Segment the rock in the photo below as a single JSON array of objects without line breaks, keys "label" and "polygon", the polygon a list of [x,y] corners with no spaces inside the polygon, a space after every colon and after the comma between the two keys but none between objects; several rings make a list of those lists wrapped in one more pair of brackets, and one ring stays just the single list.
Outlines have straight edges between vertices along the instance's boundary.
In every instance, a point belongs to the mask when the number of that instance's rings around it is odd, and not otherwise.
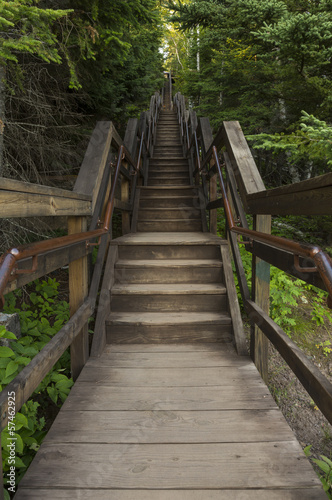
[{"label": "rock", "polygon": [[[0,313],[0,325],[4,325],[7,331],[11,332],[16,335],[17,339],[21,337],[21,331],[20,326],[19,315],[16,313],[12,314],[8,314]],[[0,341],[0,345],[3,345],[8,347],[10,343],[10,340],[6,339],[1,339]]]}]

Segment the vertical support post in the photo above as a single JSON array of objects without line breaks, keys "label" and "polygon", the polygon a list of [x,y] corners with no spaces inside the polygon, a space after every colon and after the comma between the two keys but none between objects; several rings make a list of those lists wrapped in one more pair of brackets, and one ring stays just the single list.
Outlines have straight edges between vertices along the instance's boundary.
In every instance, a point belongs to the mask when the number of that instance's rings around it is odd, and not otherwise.
[{"label": "vertical support post", "polygon": [[[214,234],[215,236],[217,233],[217,209],[212,209],[214,210],[210,210],[209,218],[209,222],[210,222],[209,226],[210,233]],[[209,197],[210,201],[212,201],[216,199],[217,195],[217,177],[215,174],[214,176],[210,178],[209,187]]]},{"label": "vertical support post", "polygon": [[[121,201],[123,201],[127,203],[129,203],[129,189],[130,191],[129,181],[123,176],[121,180]],[[130,212],[128,211],[123,210],[122,213],[122,234],[124,235],[130,233]],[[126,170],[127,169],[128,165],[125,165]]]},{"label": "vertical support post", "polygon": [[[265,312],[269,314],[270,280],[270,265],[264,261],[258,258],[253,255],[252,266],[252,298]],[[264,381],[267,383],[268,379],[268,340],[267,338],[257,325],[251,325],[251,333],[250,354],[254,362]],[[256,215],[254,218],[254,230],[271,234],[271,215]]]},{"label": "vertical support post", "polygon": [[[70,316],[72,316],[83,303],[88,294],[88,260],[86,256],[69,263],[69,289],[70,311]],[[85,364],[89,356],[88,324],[86,324],[71,345],[71,371],[73,379],[76,380]],[[73,216],[68,218],[68,234],[72,234],[87,231],[87,217],[77,217]]]}]

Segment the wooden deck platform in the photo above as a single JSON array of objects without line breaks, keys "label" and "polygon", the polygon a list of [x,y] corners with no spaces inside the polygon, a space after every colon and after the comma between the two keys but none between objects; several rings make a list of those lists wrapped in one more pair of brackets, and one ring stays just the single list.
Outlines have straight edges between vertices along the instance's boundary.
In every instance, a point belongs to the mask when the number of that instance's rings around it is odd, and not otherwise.
[{"label": "wooden deck platform", "polygon": [[303,453],[301,448],[250,359],[244,356],[238,357],[230,344],[134,344],[130,345],[108,345],[100,358],[90,359],[78,379],[19,488],[14,500],[230,500],[289,500],[313,500],[326,498],[318,478]]}]

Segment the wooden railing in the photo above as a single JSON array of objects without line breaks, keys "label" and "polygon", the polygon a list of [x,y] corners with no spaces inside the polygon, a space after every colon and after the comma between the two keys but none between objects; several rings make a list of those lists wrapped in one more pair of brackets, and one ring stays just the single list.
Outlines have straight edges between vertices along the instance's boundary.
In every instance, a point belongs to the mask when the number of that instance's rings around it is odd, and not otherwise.
[{"label": "wooden railing", "polygon": [[[267,191],[265,187],[238,122],[224,122],[214,138],[208,119],[203,117],[198,121],[195,113],[186,111],[184,96],[177,94],[174,100],[181,131],[183,145],[190,161],[191,177],[194,183],[201,185],[206,208],[210,216],[210,231],[216,234],[217,222],[217,207],[223,207],[226,215],[226,230],[232,251],[244,306],[248,314],[252,327],[250,343],[250,353],[264,380],[267,381],[268,347],[268,339],[272,342],[325,416],[332,424],[332,385],[286,334],[269,316],[269,265],[271,264],[294,276],[329,292],[328,305],[332,307],[332,263],[330,257],[317,247],[277,237],[271,235],[271,214],[312,214],[308,199],[316,199],[323,194],[323,200],[332,197],[332,173],[308,181]],[[252,268],[251,296],[246,279],[238,245],[241,234],[246,250],[253,254]],[[324,202],[315,206],[313,214],[332,214],[332,204]],[[248,228],[246,213],[253,214],[254,231]],[[217,198],[217,179],[221,193],[221,198]],[[218,153],[222,150],[223,162],[220,162]],[[226,175],[227,183],[223,180],[222,167]]]},{"label": "wooden railing", "polygon": [[[129,119],[124,139],[119,136],[112,122],[98,122],[92,134],[73,192],[5,179],[1,179],[0,195],[3,201],[2,217],[13,217],[57,215],[68,216],[68,236],[44,241],[9,250],[1,259],[0,276],[1,295],[14,290],[35,279],[69,264],[70,320],[0,394],[1,430],[6,427],[8,420],[8,392],[14,391],[17,412],[30,397],[39,384],[69,346],[71,347],[71,368],[73,379],[77,378],[89,355],[88,334],[88,320],[95,311],[106,254],[110,259],[109,243],[112,236],[112,216],[114,208],[120,209],[122,216],[122,234],[130,232],[131,215],[135,201],[136,186],[145,181],[149,158],[153,148],[158,115],[162,104],[160,95],[156,93],[151,99],[149,111],[141,114],[141,120]],[[98,254],[90,281],[88,277],[88,257],[95,243],[99,243]]]}]

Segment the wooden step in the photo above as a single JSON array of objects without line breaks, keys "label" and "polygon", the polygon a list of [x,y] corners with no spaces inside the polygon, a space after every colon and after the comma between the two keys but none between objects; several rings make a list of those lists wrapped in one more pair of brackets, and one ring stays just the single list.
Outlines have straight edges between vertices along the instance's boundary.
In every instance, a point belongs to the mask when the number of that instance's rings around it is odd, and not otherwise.
[{"label": "wooden step", "polygon": [[163,186],[167,185],[174,186],[185,186],[190,185],[190,181],[189,174],[188,175],[180,177],[172,178],[174,177],[167,177],[163,176],[157,177],[148,178],[148,184],[151,186],[159,186],[159,185]]},{"label": "wooden step", "polygon": [[186,244],[182,245],[170,244],[166,245],[154,244],[144,244],[140,243],[135,245],[130,245],[122,244],[118,245],[118,251],[119,259],[124,260],[144,260],[148,261],[153,260],[171,259],[196,260],[215,260],[220,261],[221,257],[220,248],[218,244],[210,245],[204,245],[200,244],[188,245]]},{"label": "wooden step", "polygon": [[163,208],[144,209],[140,207],[138,213],[138,221],[147,220],[163,220],[167,219],[178,220],[190,220],[194,219],[201,220],[201,211],[197,208],[191,207],[171,208],[167,209]]},{"label": "wooden step", "polygon": [[137,231],[140,232],[189,232],[202,231],[202,224],[201,220],[192,220],[186,221],[167,219],[169,220],[160,220],[156,221],[152,220],[150,221],[146,220],[137,222]]},{"label": "wooden step", "polygon": [[115,283],[180,283],[223,283],[222,263],[220,260],[208,259],[186,259],[176,259],[146,260],[142,259],[133,260],[119,259],[115,265]]},{"label": "wooden step", "polygon": [[145,197],[141,196],[139,204],[140,208],[174,208],[193,207],[199,209],[200,205],[199,204],[199,200],[198,196],[188,196],[176,197],[178,196],[168,197],[163,196],[157,197]]},{"label": "wooden step", "polygon": [[156,343],[217,342],[232,342],[232,329],[230,316],[227,313],[205,312],[176,313],[172,312],[160,313],[147,312],[143,313],[135,312],[127,313],[111,313],[106,322],[106,329],[107,343]]},{"label": "wooden step", "polygon": [[145,186],[140,188],[141,193],[141,197],[150,198],[164,196],[181,196],[179,197],[186,196],[197,196],[199,188],[194,186]]},{"label": "wooden step", "polygon": [[225,286],[220,284],[121,284],[117,284],[112,288],[111,295],[111,312],[118,312],[128,311],[147,312],[202,312],[219,312],[226,311],[227,305]]},{"label": "wooden step", "polygon": [[189,175],[188,168],[184,169],[177,167],[177,169],[169,169],[168,167],[162,168],[158,166],[159,167],[155,167],[149,168],[149,179],[159,177],[167,177],[167,176],[175,178],[180,177],[185,177]]}]

